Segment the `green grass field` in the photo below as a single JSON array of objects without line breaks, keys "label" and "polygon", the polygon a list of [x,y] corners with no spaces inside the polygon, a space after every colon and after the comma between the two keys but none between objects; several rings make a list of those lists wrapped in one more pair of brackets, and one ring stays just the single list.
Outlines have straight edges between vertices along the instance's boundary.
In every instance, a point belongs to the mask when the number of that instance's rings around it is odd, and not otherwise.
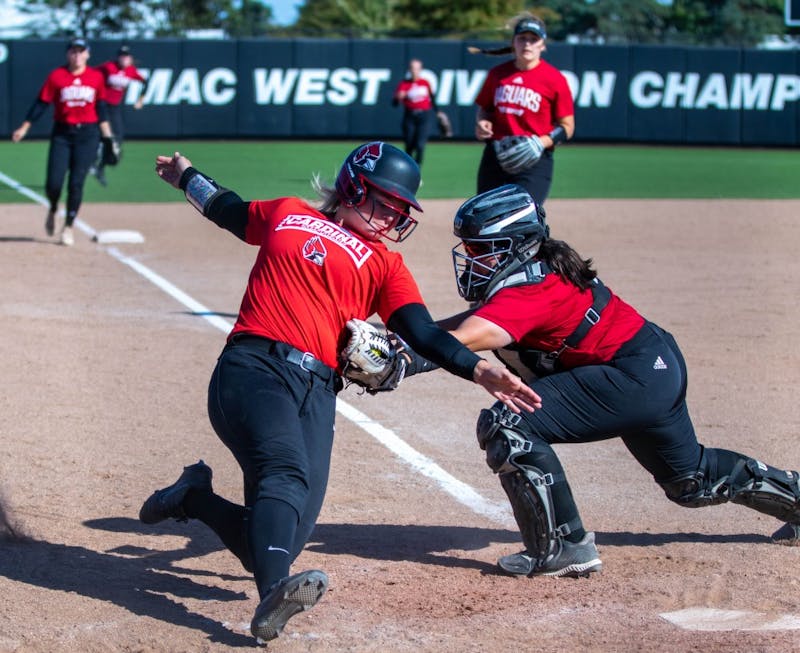
[{"label": "green grass field", "polygon": [[[800,198],[800,185],[797,181],[800,165],[800,150],[716,148],[568,144],[558,149],[551,198]],[[248,199],[293,195],[313,197],[309,179],[315,172],[330,183],[345,155],[357,145],[356,141],[132,141],[125,143],[123,160],[117,168],[108,170],[109,187],[102,188],[93,177],[86,181],[85,202],[147,202],[182,201],[182,197],[158,180],[153,170],[156,154],[171,154],[176,148],[189,157],[197,167]],[[481,147],[478,143],[432,142],[428,145],[423,170],[423,186],[419,192],[420,199],[465,198],[473,194]],[[0,171],[42,195],[47,153],[47,141],[24,141],[15,145],[9,141],[0,143]],[[29,201],[0,183],[0,202]]]}]

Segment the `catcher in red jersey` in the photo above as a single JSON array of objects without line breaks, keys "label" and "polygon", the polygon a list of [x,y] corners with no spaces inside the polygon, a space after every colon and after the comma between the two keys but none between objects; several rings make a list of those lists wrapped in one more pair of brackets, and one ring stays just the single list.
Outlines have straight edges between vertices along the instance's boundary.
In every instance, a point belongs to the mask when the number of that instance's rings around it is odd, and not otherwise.
[{"label": "catcher in red jersey", "polygon": [[49,74],[22,124],[12,133],[12,142],[19,142],[26,136],[32,123],[42,115],[49,104],[54,104],[54,123],[50,141],[45,189],[50,205],[45,224],[46,233],[50,236],[55,234],[58,204],[67,170],[69,174],[66,209],[66,219],[60,234],[61,243],[68,246],[75,243],[72,227],[81,205],[84,182],[95,157],[101,138],[104,143],[113,142],[112,130],[108,118],[104,99],[105,83],[102,74],[87,65],[90,54],[88,43],[80,37],[69,42],[67,49],[67,63]]},{"label": "catcher in red jersey", "polygon": [[[438,322],[473,351],[491,351],[517,373],[521,374],[542,399],[542,407],[533,413],[510,414],[501,403],[481,410],[475,427],[478,442],[509,500],[525,549],[498,559],[499,567],[508,574],[523,576],[582,577],[603,569],[593,532],[585,528],[564,469],[553,445],[596,442],[617,437],[673,503],[691,509],[730,503],[745,506],[786,523],[772,534],[773,542],[800,546],[800,472],[773,466],[744,453],[700,444],[687,405],[688,371],[680,347],[670,333],[646,318],[601,282],[592,264],[566,242],[552,238],[543,212],[523,187],[511,184],[472,197],[459,208],[453,220],[453,233],[460,241],[452,251],[457,292],[471,304],[471,309]],[[372,352],[362,357],[350,348],[344,353],[366,371],[352,378],[369,391],[392,390],[405,377],[434,369],[400,341],[381,356],[402,373],[378,367],[377,379],[369,379]],[[623,486],[626,475],[613,468],[605,473],[616,474]]]},{"label": "catcher in red jersey", "polygon": [[349,323],[376,314],[424,356],[455,375],[479,384],[514,412],[539,408],[538,396],[510,371],[481,359],[434,323],[400,254],[389,250],[383,240],[399,242],[410,235],[417,223],[410,210],[421,210],[415,196],[420,182],[419,166],[402,150],[380,141],[359,146],[346,157],[332,189],[315,182],[322,201],[318,208],[296,197],[247,202],[192,166],[180,153],[156,158],[156,171],[163,180],[184,191],[188,201],[204,216],[258,249],[237,319],[210,379],[207,408],[213,428],[241,466],[245,489],[243,505],[233,503],[213,493],[211,469],[201,461],[187,467],[174,484],[153,493],[140,508],[140,520],[148,525],[168,519],[197,518],[211,528],[254,576],[260,599],[251,622],[251,633],[262,642],[277,637],[292,614],[313,607],[327,588],[327,575],[316,569],[289,575],[291,565],[308,540],[321,508],[327,483],[334,428],[336,394],[342,387],[338,354],[350,337]]},{"label": "catcher in red jersey", "polygon": [[[108,117],[116,143],[120,149],[120,154],[125,131],[123,117],[123,100],[131,82],[136,81],[142,84],[139,96],[134,105],[134,109],[138,110],[143,107],[148,81],[136,68],[130,46],[122,45],[119,49],[115,60],[106,61],[97,68],[104,76],[106,87],[105,100],[107,104]],[[108,162],[101,148],[93,172],[99,183],[104,186],[107,184],[104,169]]]},{"label": "catcher in red jersey", "polygon": [[475,102],[478,106],[475,133],[477,139],[486,143],[479,167],[477,179],[477,192],[481,193],[509,183],[519,184],[527,190],[538,205],[543,205],[550,191],[554,169],[553,151],[557,144],[565,142],[573,136],[575,125],[573,99],[565,77],[558,69],[541,58],[546,48],[546,32],[544,23],[537,17],[526,14],[512,20],[513,36],[511,47],[497,50],[477,50],[489,54],[503,54],[513,52],[515,59],[491,68]]}]

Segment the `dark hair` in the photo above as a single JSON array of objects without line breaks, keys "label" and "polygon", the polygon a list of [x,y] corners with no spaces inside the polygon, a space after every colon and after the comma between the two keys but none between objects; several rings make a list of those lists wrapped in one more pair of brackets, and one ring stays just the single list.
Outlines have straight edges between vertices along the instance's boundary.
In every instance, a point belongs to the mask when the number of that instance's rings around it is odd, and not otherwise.
[{"label": "dark hair", "polygon": [[541,244],[536,258],[548,264],[552,270],[564,280],[576,286],[582,290],[588,289],[598,273],[592,267],[593,263],[592,259],[582,259],[576,250],[564,241],[547,238]]},{"label": "dark hair", "polygon": [[[524,12],[513,17],[508,23],[506,27],[512,30],[512,42],[517,33],[517,29],[523,23],[527,23],[529,27],[536,28],[530,30],[538,34],[544,39],[546,35],[546,28],[543,20],[529,12]],[[498,48],[482,48],[475,46],[468,46],[467,51],[473,54],[483,54],[492,56],[505,55],[514,53],[513,47],[509,46],[505,46]]]}]

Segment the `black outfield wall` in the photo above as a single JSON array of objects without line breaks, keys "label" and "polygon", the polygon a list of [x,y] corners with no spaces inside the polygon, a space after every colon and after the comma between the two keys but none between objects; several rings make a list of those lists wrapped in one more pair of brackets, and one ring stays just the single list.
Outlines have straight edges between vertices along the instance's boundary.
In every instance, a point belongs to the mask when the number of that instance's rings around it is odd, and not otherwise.
[{"label": "black outfield wall", "polygon": [[[401,109],[391,106],[392,91],[404,75],[409,58],[422,58],[440,107],[450,115],[456,138],[471,139],[475,113],[474,100],[488,69],[505,58],[468,54],[467,45],[499,45],[456,41],[394,40],[251,39],[223,41],[169,40],[130,42],[139,68],[150,79],[143,111],[126,111],[127,137],[332,138],[399,138]],[[576,102],[576,141],[775,146],[800,145],[800,52],[644,46],[601,46],[550,44],[544,57],[567,75]],[[65,41],[20,40],[0,42],[0,131],[8,135],[23,119],[49,71],[65,62]],[[118,41],[93,41],[90,64],[97,65],[115,56]],[[35,124],[30,136],[44,136],[50,132],[50,113]],[[142,89],[133,83],[124,102],[132,106]]]}]

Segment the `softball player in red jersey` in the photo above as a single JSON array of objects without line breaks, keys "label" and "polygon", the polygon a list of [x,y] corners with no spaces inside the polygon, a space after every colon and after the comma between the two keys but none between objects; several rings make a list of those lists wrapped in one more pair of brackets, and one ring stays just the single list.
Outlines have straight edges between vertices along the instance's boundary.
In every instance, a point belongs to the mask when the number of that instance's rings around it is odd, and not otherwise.
[{"label": "softball player in red jersey", "polygon": [[244,505],[236,505],[213,493],[210,468],[201,462],[188,466],[175,484],[154,493],[142,506],[139,519],[150,524],[169,518],[197,518],[209,526],[254,575],[261,600],[251,623],[252,634],[262,641],[275,638],[292,615],[317,603],[328,583],[324,573],[314,569],[289,576],[290,565],[306,544],[320,511],[327,482],[334,427],[336,393],[341,387],[337,358],[347,341],[346,322],[352,318],[365,319],[375,313],[423,354],[452,373],[477,382],[514,411],[538,407],[538,397],[520,379],[502,367],[490,365],[435,325],[400,254],[389,250],[381,239],[400,241],[417,225],[409,210],[419,208],[415,195],[420,181],[418,165],[397,147],[374,141],[354,150],[344,161],[334,188],[320,188],[323,203],[318,209],[295,197],[247,202],[193,168],[185,156],[157,157],[157,173],[166,181],[184,190],[188,200],[208,218],[258,249],[236,323],[210,380],[208,399],[209,418],[216,432],[242,468],[245,490]]},{"label": "softball player in red jersey", "polygon": [[[479,167],[477,179],[478,194],[511,182],[525,187],[537,203],[542,206],[549,194],[554,170],[553,152],[555,145],[571,138],[575,128],[573,99],[565,77],[553,66],[540,57],[545,50],[546,33],[544,23],[536,17],[526,15],[513,20],[513,33],[512,48],[484,52],[498,54],[513,51],[515,59],[489,69],[486,80],[475,101],[478,106],[475,134],[477,139],[486,143]],[[492,142],[513,135],[537,135],[546,149],[537,164],[514,174],[506,173],[499,165]]]},{"label": "softball player in red jersey", "polygon": [[412,156],[418,164],[422,165],[425,147],[433,127],[436,109],[433,91],[428,81],[420,76],[424,67],[422,61],[418,59],[413,59],[409,62],[408,71],[408,76],[398,84],[393,97],[393,104],[403,104],[402,134],[406,153]]},{"label": "softball player in red jersey", "polygon": [[84,181],[97,153],[100,138],[112,138],[112,132],[107,117],[104,98],[105,86],[102,74],[87,65],[89,57],[89,47],[84,39],[74,39],[67,45],[67,64],[52,71],[48,76],[22,124],[12,135],[12,140],[17,143],[25,137],[32,123],[42,115],[48,104],[54,104],[54,124],[50,140],[45,189],[50,205],[45,224],[46,233],[50,236],[54,234],[58,203],[67,171],[69,171],[65,222],[60,235],[61,243],[65,245],[75,244],[72,226],[81,205]]},{"label": "softball player in red jersey", "polygon": [[[120,147],[124,139],[123,100],[131,81],[137,81],[143,84],[139,97],[134,105],[134,109],[138,110],[142,108],[148,81],[139,71],[134,64],[133,57],[129,46],[124,45],[119,48],[116,60],[108,61],[98,66],[98,70],[103,74],[106,86],[105,100],[107,104],[108,117],[114,137]],[[94,173],[98,181],[105,186],[106,182],[102,157],[99,158],[94,168]]]},{"label": "softball player in red jersey", "polygon": [[478,307],[440,323],[473,351],[493,350],[509,367],[523,375],[540,397],[543,405],[533,413],[509,414],[501,403],[481,411],[477,426],[478,439],[491,469],[497,474],[512,506],[526,550],[499,559],[500,568],[514,575],[585,576],[602,568],[593,534],[585,530],[560,461],[552,444],[583,443],[618,437],[664,491],[667,498],[681,506],[695,508],[729,502],[744,505],[788,523],[771,536],[787,543],[800,543],[800,473],[774,467],[735,451],[699,444],[686,404],[687,368],[678,345],[668,332],[647,320],[600,282],[590,264],[565,242],[551,239],[542,213],[522,186],[507,185],[472,198],[460,207],[454,219],[454,233],[462,242],[452,251],[459,294]]}]

